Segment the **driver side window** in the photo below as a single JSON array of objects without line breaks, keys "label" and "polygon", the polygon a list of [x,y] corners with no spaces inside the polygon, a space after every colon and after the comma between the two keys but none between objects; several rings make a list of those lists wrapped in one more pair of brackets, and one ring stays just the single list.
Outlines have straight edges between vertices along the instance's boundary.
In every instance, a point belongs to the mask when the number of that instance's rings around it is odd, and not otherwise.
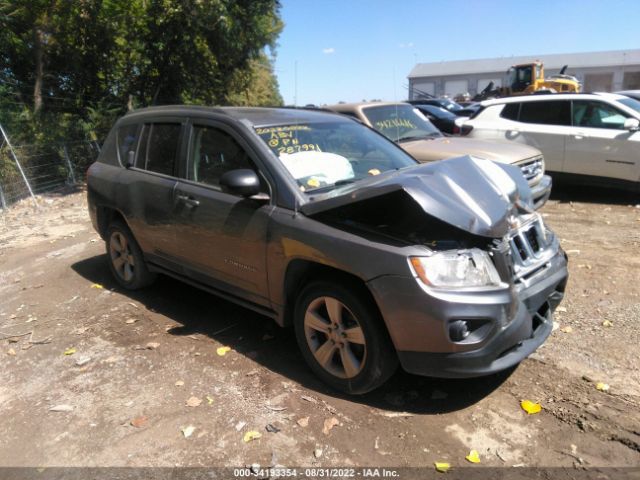
[{"label": "driver side window", "polygon": [[615,108],[604,103],[596,101],[573,101],[573,122],[574,126],[579,126],[591,128],[600,128],[624,130],[624,123],[627,117]]},{"label": "driver side window", "polygon": [[188,179],[209,185],[218,186],[221,176],[228,171],[239,169],[250,169],[255,170],[246,152],[231,135],[224,131],[214,127],[194,125],[193,130],[188,167]]}]

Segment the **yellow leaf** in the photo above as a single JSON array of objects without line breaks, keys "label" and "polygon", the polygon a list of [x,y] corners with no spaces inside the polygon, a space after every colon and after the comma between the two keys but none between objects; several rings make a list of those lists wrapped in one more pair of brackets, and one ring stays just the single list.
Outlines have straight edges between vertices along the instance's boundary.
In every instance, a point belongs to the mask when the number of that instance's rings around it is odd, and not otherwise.
[{"label": "yellow leaf", "polygon": [[209,405],[212,405],[214,401],[214,399],[210,396],[207,395],[206,398]]},{"label": "yellow leaf", "polygon": [[608,384],[602,382],[598,382],[596,386],[596,389],[600,391],[606,392],[609,391],[610,387]]},{"label": "yellow leaf", "polygon": [[439,472],[445,473],[451,468],[449,463],[445,462],[434,462],[435,469]]},{"label": "yellow leaf", "polygon": [[99,289],[103,289],[104,287],[100,284],[95,283],[97,284],[93,284],[92,283],[91,288]]},{"label": "yellow leaf", "polygon": [[608,320],[604,320],[602,324],[605,327],[609,327],[613,326],[613,323],[612,322]]},{"label": "yellow leaf", "polygon": [[255,439],[261,438],[262,434],[256,431],[249,431],[244,434],[243,440],[246,444],[247,443]]},{"label": "yellow leaf", "polygon": [[222,347],[217,348],[216,353],[217,351],[217,355],[222,356],[227,355],[225,354],[231,350],[231,348],[227,346],[224,346]]},{"label": "yellow leaf", "polygon": [[535,403],[529,400],[523,400],[520,405],[522,409],[528,413],[529,415],[536,414],[540,412],[542,408],[540,404],[539,403]]},{"label": "yellow leaf", "polygon": [[68,348],[68,349],[64,351],[64,355],[72,355],[76,353],[76,349],[74,348]]},{"label": "yellow leaf", "polygon": [[195,427],[190,425],[186,427],[183,427],[181,430],[185,438],[189,438],[193,433],[195,431]]},{"label": "yellow leaf", "polygon": [[464,458],[468,461],[475,464],[481,462],[479,454],[476,450],[471,450],[467,456]]}]

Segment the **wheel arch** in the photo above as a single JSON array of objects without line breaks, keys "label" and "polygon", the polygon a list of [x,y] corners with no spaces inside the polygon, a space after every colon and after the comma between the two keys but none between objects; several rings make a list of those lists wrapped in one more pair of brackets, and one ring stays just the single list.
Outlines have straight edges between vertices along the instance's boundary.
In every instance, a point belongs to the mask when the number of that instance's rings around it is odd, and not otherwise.
[{"label": "wheel arch", "polygon": [[102,206],[98,206],[96,209],[98,232],[102,239],[106,241],[106,236],[107,230],[110,224],[115,220],[119,220],[128,227],[128,224],[125,217],[121,212],[116,209],[110,207]]},{"label": "wheel arch", "polygon": [[329,280],[333,282],[339,282],[343,285],[356,290],[368,299],[381,316],[380,309],[374,297],[363,279],[358,276],[335,267],[304,259],[295,259],[288,263],[285,275],[283,289],[284,311],[282,318],[282,326],[291,326],[293,323],[293,315],[295,307],[295,301],[301,291],[309,282],[317,280]]}]

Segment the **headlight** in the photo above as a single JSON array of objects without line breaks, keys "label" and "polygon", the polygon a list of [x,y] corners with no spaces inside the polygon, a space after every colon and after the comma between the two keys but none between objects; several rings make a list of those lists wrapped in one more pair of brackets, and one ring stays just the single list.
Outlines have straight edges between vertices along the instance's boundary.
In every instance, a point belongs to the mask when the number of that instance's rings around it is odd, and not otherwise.
[{"label": "headlight", "polygon": [[455,250],[439,252],[427,257],[410,257],[410,262],[415,274],[425,285],[435,288],[459,288],[499,286],[501,282],[500,278],[487,252],[475,248],[466,250]]}]

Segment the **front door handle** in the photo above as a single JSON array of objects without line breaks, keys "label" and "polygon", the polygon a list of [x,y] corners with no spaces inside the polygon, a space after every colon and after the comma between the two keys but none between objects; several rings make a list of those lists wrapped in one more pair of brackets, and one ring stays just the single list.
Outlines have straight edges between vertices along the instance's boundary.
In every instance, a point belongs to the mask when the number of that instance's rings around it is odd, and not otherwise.
[{"label": "front door handle", "polygon": [[588,138],[588,135],[582,132],[577,132],[579,133],[574,134],[574,139],[579,140],[586,138]]},{"label": "front door handle", "polygon": [[177,195],[177,199],[181,202],[188,206],[188,207],[193,208],[200,205],[198,204],[200,204],[199,200],[187,195]]}]

